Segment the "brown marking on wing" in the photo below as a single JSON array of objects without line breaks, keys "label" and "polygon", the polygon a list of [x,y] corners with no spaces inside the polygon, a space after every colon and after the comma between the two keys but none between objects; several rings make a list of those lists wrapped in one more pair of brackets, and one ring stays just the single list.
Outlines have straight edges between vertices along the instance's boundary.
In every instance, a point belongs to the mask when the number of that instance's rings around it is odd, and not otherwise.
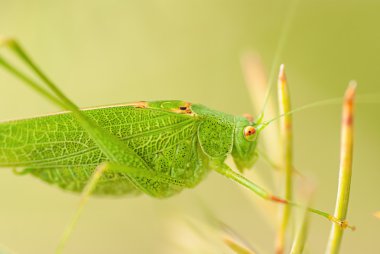
[{"label": "brown marking on wing", "polygon": [[141,101],[137,102],[127,103],[126,106],[131,106],[137,108],[147,108],[148,106],[148,102],[144,101]]}]

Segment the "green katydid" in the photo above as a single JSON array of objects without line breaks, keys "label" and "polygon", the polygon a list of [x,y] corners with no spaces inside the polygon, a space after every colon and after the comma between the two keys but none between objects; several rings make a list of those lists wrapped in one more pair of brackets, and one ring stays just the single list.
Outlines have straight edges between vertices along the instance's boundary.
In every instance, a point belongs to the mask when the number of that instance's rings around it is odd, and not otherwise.
[{"label": "green katydid", "polygon": [[[0,167],[24,168],[22,173],[29,173],[45,181],[75,192],[83,192],[84,200],[89,195],[127,195],[143,193],[160,198],[169,197],[187,188],[194,188],[212,169],[246,187],[265,199],[272,201],[295,206],[300,206],[292,201],[283,199],[273,195],[233,170],[225,162],[227,156],[232,156],[237,167],[240,171],[251,168],[257,157],[256,146],[259,133],[271,121],[263,122],[261,116],[257,121],[241,116],[235,116],[213,110],[201,105],[178,100],[166,101],[140,102],[81,110],[59,90],[57,86],[39,69],[15,40],[5,40],[0,43],[8,48],[35,73],[37,78],[46,85],[46,88],[22,72],[0,55],[0,65],[6,69],[44,97],[67,112],[57,114],[0,123]],[[344,227],[349,227],[347,222],[338,220],[329,214],[313,208],[307,208],[310,212],[318,214]],[[74,224],[80,213],[80,208],[72,223]]]}]

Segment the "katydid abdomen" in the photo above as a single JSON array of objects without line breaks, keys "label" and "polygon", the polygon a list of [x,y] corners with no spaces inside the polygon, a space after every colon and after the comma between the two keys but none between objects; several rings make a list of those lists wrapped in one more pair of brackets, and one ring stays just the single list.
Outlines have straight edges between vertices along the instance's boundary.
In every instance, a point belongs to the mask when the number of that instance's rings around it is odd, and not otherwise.
[{"label": "katydid abdomen", "polygon": [[[0,166],[21,168],[47,182],[55,184],[64,189],[80,192],[86,184],[96,166],[107,160],[105,156],[83,128],[79,124],[70,112],[27,119],[5,122],[0,124]],[[203,177],[208,170],[206,158],[199,146],[197,133],[199,122],[194,115],[182,114],[151,108],[142,108],[134,106],[114,106],[87,110],[83,111],[104,129],[121,139],[139,155],[151,169],[162,175],[179,179],[185,179],[189,187],[194,186],[201,181]],[[132,184],[127,175],[120,172],[106,171],[102,177],[93,194],[121,195],[139,193],[138,189]],[[169,196],[180,191],[183,187],[162,182],[160,188],[167,190],[162,196]]]}]

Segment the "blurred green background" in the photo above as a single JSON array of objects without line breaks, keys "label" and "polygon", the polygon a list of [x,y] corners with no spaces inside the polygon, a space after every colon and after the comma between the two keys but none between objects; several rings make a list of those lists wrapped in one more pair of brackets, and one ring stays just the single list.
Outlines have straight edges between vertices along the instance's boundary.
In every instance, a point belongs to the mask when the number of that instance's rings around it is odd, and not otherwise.
[{"label": "blurred green background", "polygon": [[[94,1],[0,0],[0,35],[17,37],[39,64],[75,102],[82,106],[92,106],[141,100],[182,99],[204,104],[221,111],[237,114],[252,112],[240,65],[240,56],[248,50],[259,52],[268,71],[271,65],[289,5],[289,1],[223,0],[200,0],[184,1],[174,0],[136,1],[124,0]],[[241,188],[212,172],[195,190],[187,190],[175,197],[165,200],[157,200],[144,196],[133,198],[92,198],[67,246],[66,253],[184,253],[181,248],[189,238],[181,232],[180,216],[202,217],[202,202],[218,217],[237,231],[262,253],[273,253],[275,232],[246,195],[242,195]],[[380,64],[380,2],[371,0],[300,0],[280,58],[286,65],[290,85],[293,107],[342,95],[350,79],[356,79],[359,83],[358,94],[380,94],[379,80]],[[17,253],[52,253],[65,226],[79,200],[78,196],[64,192],[29,176],[19,177],[13,174],[10,169],[0,169],[0,244],[9,247]],[[379,193],[380,170],[378,161],[380,134],[379,104],[358,104],[356,112],[356,127],[354,169],[349,219],[359,230],[344,234],[342,253],[380,253],[379,233],[380,221],[372,216],[373,211],[380,210]],[[333,212],[335,201],[339,160],[340,105],[333,105],[304,111],[294,115],[295,166],[314,180],[317,187],[313,206]],[[18,118],[57,111],[53,106],[0,69],[0,119]],[[308,253],[320,253],[324,251],[331,224],[316,216],[311,216],[312,220],[308,244]],[[255,169],[265,174],[265,169]],[[206,253],[220,253],[212,250]]]}]

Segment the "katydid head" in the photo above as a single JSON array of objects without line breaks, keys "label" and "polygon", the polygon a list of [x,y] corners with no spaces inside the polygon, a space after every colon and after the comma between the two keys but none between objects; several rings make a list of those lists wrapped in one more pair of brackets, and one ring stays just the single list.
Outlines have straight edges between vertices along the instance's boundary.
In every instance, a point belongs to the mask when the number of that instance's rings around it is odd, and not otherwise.
[{"label": "katydid head", "polygon": [[258,136],[261,131],[263,127],[262,120],[262,116],[259,116],[255,122],[250,116],[246,117],[238,117],[236,121],[235,130],[234,141],[232,153],[232,156],[237,167],[241,172],[245,169],[251,168],[257,158],[257,154],[256,149]]},{"label": "katydid head", "polygon": [[300,111],[311,108],[319,106],[338,104],[342,103],[342,98],[333,98],[308,104],[297,108],[282,114],[276,116],[269,120],[264,121],[262,112],[255,121],[252,116],[246,115],[243,117],[238,117],[236,121],[235,133],[232,154],[235,163],[237,167],[240,171],[251,168],[255,162],[257,157],[256,146],[258,137],[260,132],[273,122],[277,121],[286,116],[288,116]]}]

